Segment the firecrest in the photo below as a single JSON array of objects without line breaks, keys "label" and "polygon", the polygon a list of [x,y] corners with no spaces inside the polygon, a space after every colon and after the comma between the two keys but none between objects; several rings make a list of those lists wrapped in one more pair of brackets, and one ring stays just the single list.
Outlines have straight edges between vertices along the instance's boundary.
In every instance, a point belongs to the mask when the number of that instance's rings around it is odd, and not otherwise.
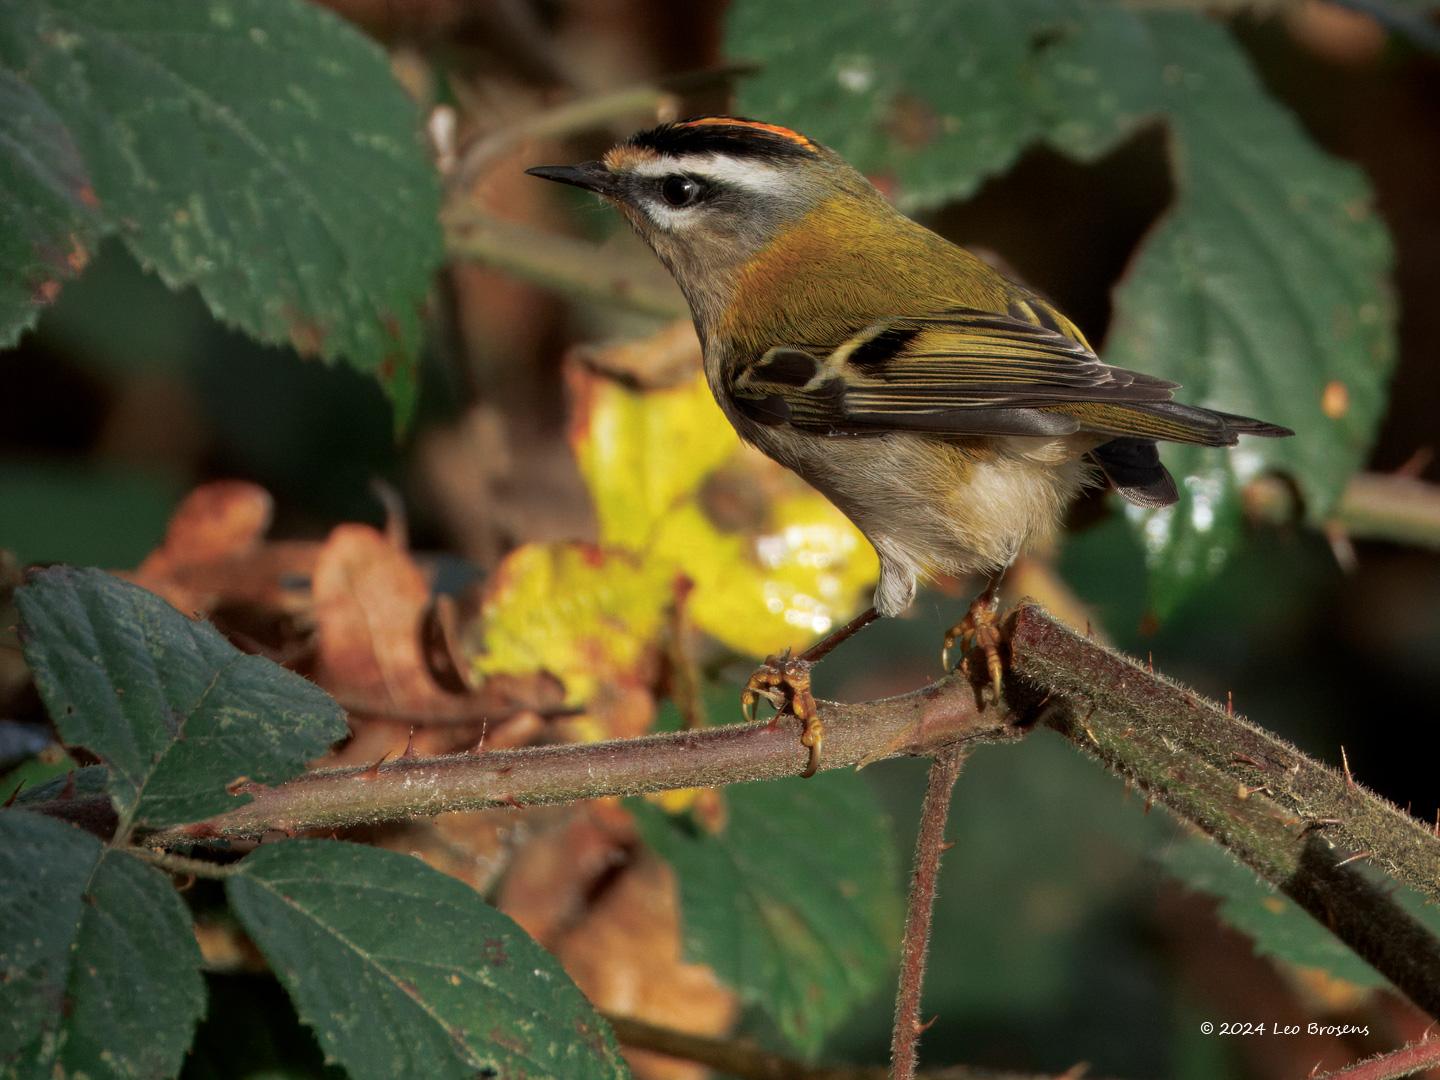
[{"label": "firecrest", "polygon": [[1271,423],[1175,402],[1173,382],[1102,363],[1075,324],[1051,304],[966,251],[896,211],[866,179],[833,151],[786,127],[734,117],[706,116],[639,132],[595,162],[528,169],[531,175],[592,190],[617,208],[669,269],[688,301],[703,351],[708,386],[740,436],[815,486],[853,521],[878,552],[881,573],[872,608],[798,657],[774,657],[752,677],[741,699],[749,714],[758,695],[789,708],[804,722],[809,774],[818,766],[823,734],[809,686],[809,665],[877,616],[895,616],[911,605],[919,579],[934,575],[988,575],[989,585],[946,639],[945,654],[959,637],[981,647],[998,695],[1002,671],[994,609],[999,578],[1029,542],[1054,532],[1076,492],[1103,474],[1131,504],[1158,508],[1177,501],[1176,484],[1157,454],[1157,440],[1227,447],[1244,435],[1275,437],[1293,433]]}]

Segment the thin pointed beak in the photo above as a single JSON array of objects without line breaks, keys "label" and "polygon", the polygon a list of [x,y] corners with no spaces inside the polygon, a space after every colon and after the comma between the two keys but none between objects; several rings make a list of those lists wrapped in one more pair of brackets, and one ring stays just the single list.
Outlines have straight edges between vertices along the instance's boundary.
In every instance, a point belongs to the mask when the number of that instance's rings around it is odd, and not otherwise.
[{"label": "thin pointed beak", "polygon": [[573,166],[543,166],[527,169],[526,174],[548,180],[578,187],[604,195],[613,193],[615,189],[615,177],[601,161],[592,161]]}]

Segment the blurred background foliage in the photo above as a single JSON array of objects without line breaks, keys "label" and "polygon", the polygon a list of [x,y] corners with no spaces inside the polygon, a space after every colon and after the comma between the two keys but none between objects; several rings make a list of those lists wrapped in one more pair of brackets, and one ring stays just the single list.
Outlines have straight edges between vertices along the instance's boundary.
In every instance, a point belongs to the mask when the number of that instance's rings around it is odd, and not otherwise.
[{"label": "blurred background foliage", "polygon": [[[1440,573],[1433,505],[1440,263],[1440,57],[1426,4],[1296,2],[1203,13],[1178,6],[1027,0],[1022,3],[603,3],[344,0],[283,4],[286,33],[179,55],[162,35],[182,6],[21,2],[0,13],[0,125],[55,150],[44,170],[1,155],[0,189],[44,202],[29,219],[0,207],[4,394],[0,392],[0,543],[17,565],[66,561],[133,571],[158,549],[186,492],[214,479],[243,478],[274,497],[268,536],[314,546],[340,523],[367,523],[407,542],[415,563],[386,561],[366,535],[347,534],[345,556],[414,623],[438,593],[450,598],[456,636],[479,676],[555,676],[545,720],[511,728],[507,743],[640,732],[699,710],[722,722],[753,657],[812,637],[862,603],[873,560],[823,500],[738,446],[695,378],[695,348],[664,275],[607,211],[522,177],[524,166],[592,157],[620,136],[663,117],[736,109],[801,128],[847,154],[905,208],[1053,298],[1113,360],[1178,379],[1196,402],[1291,424],[1298,437],[1238,454],[1165,452],[1188,494],[1177,510],[1133,521],[1101,492],[1077,505],[1062,543],[1027,560],[1010,583],[1122,646],[1333,763],[1344,745],[1357,777],[1426,820],[1438,814],[1433,756],[1416,750],[1440,691]],[[927,1059],[1059,1071],[1082,1059],[1106,1076],[1286,1076],[1383,1048],[1424,1028],[1411,1011],[1311,945],[1259,949],[1217,916],[1215,895],[1241,906],[1247,885],[1185,854],[1192,840],[1050,736],[976,754],[956,791],[928,997]],[[607,967],[646,938],[586,891],[636,840],[604,810],[560,823],[467,815],[372,836],[489,890],[601,1000]],[[201,944],[216,973],[192,1075],[320,1075],[317,1055],[280,996],[232,956],[223,924],[202,922]],[[816,676],[822,695],[859,699],[910,689],[937,675],[935,649],[969,583],[926,591],[910,616],[874,628]],[[122,65],[109,85],[132,105],[110,121],[44,36],[68,18],[151,43],[199,97],[175,114],[145,107],[156,85]],[[723,1029],[736,1003],[688,968],[641,1010],[660,1022]],[[1199,1022],[1264,1018],[1369,1023],[1370,1039],[1224,1040],[1199,1035]],[[884,1060],[889,976],[855,987],[873,996],[823,1046],[835,1058]],[[207,605],[228,632],[274,654],[305,641],[315,610],[263,619],[224,603]],[[905,852],[923,778],[903,762],[864,773]],[[216,134],[219,104],[288,100],[242,114],[311,169],[298,172]],[[1358,477],[1399,471],[1416,482],[1373,521],[1346,500]],[[404,746],[403,726],[365,723],[334,760],[359,763]],[[398,699],[386,668],[368,682],[322,648],[321,684]],[[7,717],[34,714],[12,649],[3,651]],[[209,158],[233,183],[190,201],[188,161]],[[638,909],[669,885],[641,863],[628,880]],[[252,4],[196,6],[187,18],[261,18]],[[438,753],[476,735],[462,725],[421,736]],[[59,106],[26,90],[40,71],[71,95]],[[286,564],[318,582],[338,547]],[[34,755],[35,728],[19,725],[6,764]],[[693,694],[675,673],[694,667],[719,689]],[[751,1010],[744,1024],[784,1046],[786,1034]],[[265,1018],[272,1036],[218,1049]],[[328,85],[328,96],[297,97],[285,80]],[[1254,891],[1246,933],[1266,936]],[[152,562],[150,588],[180,581]]]}]

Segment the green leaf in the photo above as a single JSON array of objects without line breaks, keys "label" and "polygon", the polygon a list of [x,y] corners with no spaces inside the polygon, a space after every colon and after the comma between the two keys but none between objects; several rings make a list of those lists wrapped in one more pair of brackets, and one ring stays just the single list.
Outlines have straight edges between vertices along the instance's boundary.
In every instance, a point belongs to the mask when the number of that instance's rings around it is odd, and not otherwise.
[{"label": "green leaf", "polygon": [[419,139],[416,108],[391,76],[383,50],[333,13],[301,0],[153,0],[119,4],[106,0],[12,0],[0,10],[0,65],[22,73],[27,86],[64,124],[88,171],[101,216],[172,287],[195,284],[217,316],[268,342],[290,342],[303,352],[345,360],[381,377],[403,422],[413,409],[423,301],[440,255],[437,178]]},{"label": "green leaf", "polygon": [[[1300,966],[1317,968],[1362,987],[1388,987],[1388,981],[1294,902],[1263,881],[1214,842],[1202,837],[1191,837],[1164,850],[1158,858],[1167,871],[1189,887],[1220,899],[1219,914],[1224,921],[1252,939],[1256,953]],[[1438,918],[1432,907],[1428,924],[1435,926]]]},{"label": "green leaf", "polygon": [[[1107,361],[1143,367],[1181,383],[1189,403],[1261,417],[1294,428],[1296,438],[1246,441],[1232,451],[1166,448],[1165,457],[1186,488],[1186,498],[1177,508],[1134,515],[1152,570],[1152,603],[1162,615],[1217,571],[1239,539],[1243,484],[1263,472],[1275,469],[1295,477],[1314,523],[1329,515],[1349,477],[1363,465],[1383,411],[1395,354],[1393,305],[1387,285],[1392,255],[1386,231],[1375,215],[1368,185],[1359,171],[1318,151],[1288,112],[1267,97],[1241,51],[1223,29],[1196,15],[1152,12],[1143,16],[1144,38],[1117,52],[1114,36],[1093,35],[1069,57],[1074,64],[1154,70],[1149,97],[1168,117],[1178,198],[1174,207],[1143,245],[1115,298],[1115,317],[1105,349]],[[1345,408],[1327,413],[1323,403],[1343,393]]]},{"label": "green leaf", "polygon": [[242,775],[264,784],[286,780],[347,731],[340,707],[312,683],[264,658],[242,654],[207,623],[190,621],[157,596],[99,570],[58,567],[36,573],[16,593],[26,657],[43,700],[66,745],[86,747],[107,765],[122,836],[133,825],[157,827],[198,820],[240,805],[224,786]]},{"label": "green leaf", "polygon": [[0,1071],[19,1080],[59,1077],[159,1077],[175,1075],[205,1003],[199,955],[186,908],[164,875],[130,855],[103,846],[98,840],[70,825],[14,809],[0,813],[0,947]]},{"label": "green leaf", "polygon": [[819,21],[807,0],[740,0],[731,7],[727,36],[729,53],[764,66],[739,89],[742,113],[793,125],[832,148],[891,191],[903,209],[927,207],[973,192],[986,177],[1010,166],[1027,144],[1042,136],[1044,119],[1035,103],[1031,83],[1039,60],[1031,43],[1041,14],[1055,6],[1034,0],[983,0],[957,7],[910,0],[877,5],[873,0],[836,0]]},{"label": "green leaf", "polygon": [[83,162],[60,116],[12,70],[0,65],[0,347],[11,346],[36,319],[38,306],[54,298],[62,280],[76,275],[88,259],[101,230],[94,208],[94,195]]},{"label": "green leaf", "polygon": [[1117,293],[1105,359],[1179,381],[1184,402],[1261,417],[1297,430],[1293,440],[1247,440],[1235,451],[1167,447],[1163,454],[1186,491],[1179,508],[1133,515],[1152,573],[1152,604],[1163,615],[1211,577],[1240,539],[1240,489],[1255,475],[1272,468],[1294,476],[1313,522],[1325,519],[1374,439],[1395,354],[1390,243],[1360,172],[1320,152],[1285,109],[1269,97],[1227,31],[1200,12],[1148,10],[1072,0],[982,0],[959,9],[912,0],[881,6],[866,0],[836,0],[820,24],[801,0],[741,0],[731,9],[729,52],[765,63],[763,75],[742,87],[741,108],[752,115],[794,124],[832,146],[889,188],[906,208],[927,207],[972,192],[984,178],[1009,166],[1028,145],[1044,141],[1081,160],[1102,156],[1148,121],[1167,126],[1176,202],[1142,246]]},{"label": "green leaf", "polygon": [[302,840],[263,847],[244,861],[242,872],[226,882],[230,905],[271,964],[327,1054],[359,1080],[412,1076],[473,1080],[478,1076],[599,1080],[629,1076],[609,1030],[555,961],[507,917],[486,904],[470,888],[408,856],[353,844]]},{"label": "green leaf", "polygon": [[900,877],[889,823],[865,781],[855,773],[826,773],[813,778],[732,786],[725,789],[726,823],[720,834],[706,833],[687,817],[671,817],[642,801],[631,804],[644,841],[674,867],[680,886],[683,937],[688,958],[709,965],[721,979],[772,1017],[781,1033],[804,1053],[814,1053],[832,1030],[882,983],[891,970],[900,934]]}]

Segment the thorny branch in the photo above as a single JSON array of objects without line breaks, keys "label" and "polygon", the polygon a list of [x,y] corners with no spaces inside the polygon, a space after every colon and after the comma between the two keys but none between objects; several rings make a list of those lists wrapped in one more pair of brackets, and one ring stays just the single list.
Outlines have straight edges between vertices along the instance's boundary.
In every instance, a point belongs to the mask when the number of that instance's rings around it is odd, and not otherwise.
[{"label": "thorny branch", "polygon": [[1318,1075],[1313,1080],[1398,1080],[1415,1075],[1422,1071],[1440,1066],[1440,1037],[1414,1043],[1395,1051],[1369,1058],[1338,1070]]},{"label": "thorny branch", "polygon": [[[978,708],[974,689],[956,676],[900,697],[859,704],[822,703],[827,768],[848,767],[899,755],[931,755],[947,747],[1016,739],[1041,721],[1213,838],[1311,913],[1427,1012],[1440,1017],[1440,944],[1364,870],[1378,867],[1433,901],[1440,901],[1440,836],[1354,781],[1221,707],[1058,624],[1035,605],[1025,604],[1008,621],[1012,658],[1004,708]],[[213,819],[151,834],[144,842],[161,849],[212,838],[258,837],[269,831],[322,830],[464,810],[522,806],[799,775],[807,762],[797,722],[787,716],[772,724],[735,725],[596,744],[552,746],[380,763],[372,767],[315,772],[273,788],[245,785],[237,791],[251,801]],[[104,830],[109,800],[83,797],[30,806]]]},{"label": "thorny branch", "polygon": [[944,834],[952,793],[963,763],[963,750],[952,746],[937,752],[930,767],[922,808],[901,950],[899,981],[891,1049],[891,1080],[913,1080],[917,1070],[919,1039],[928,1025],[921,1022],[922,993],[941,858],[945,845]]}]

